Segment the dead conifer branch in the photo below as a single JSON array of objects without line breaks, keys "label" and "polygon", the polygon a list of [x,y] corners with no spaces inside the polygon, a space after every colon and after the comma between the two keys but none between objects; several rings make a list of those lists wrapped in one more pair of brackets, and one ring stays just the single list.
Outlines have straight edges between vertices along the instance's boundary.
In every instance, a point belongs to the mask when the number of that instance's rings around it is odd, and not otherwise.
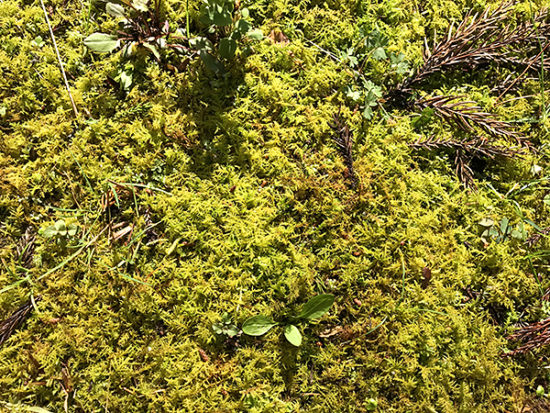
[{"label": "dead conifer branch", "polygon": [[[2,345],[26,319],[34,307],[31,299],[29,299],[6,319],[0,323],[0,345]],[[41,299],[40,297],[36,297],[35,302]]]},{"label": "dead conifer branch", "polygon": [[489,65],[503,66],[533,72],[539,72],[543,69],[550,69],[550,62],[540,60],[541,48],[546,48],[550,39],[550,23],[548,19],[549,13],[547,9],[543,9],[531,20],[526,21],[514,26],[510,24],[503,24],[512,9],[514,2],[509,1],[492,11],[488,8],[482,13],[478,14],[467,13],[463,20],[456,26],[451,24],[445,37],[430,48],[426,39],[423,57],[424,62],[415,72],[387,94],[386,100],[397,104],[402,103],[403,98],[409,99],[417,86],[435,74],[458,69],[470,71],[478,67]]},{"label": "dead conifer branch", "polygon": [[524,152],[519,148],[513,148],[490,144],[485,137],[481,137],[467,138],[462,140],[438,139],[432,136],[424,140],[418,140],[409,145],[412,148],[416,149],[435,150],[445,148],[457,150],[460,150],[469,155],[481,157],[482,156],[492,159],[499,157],[503,157],[507,158],[519,156]]},{"label": "dead conifer branch", "polygon": [[475,189],[476,187],[474,179],[474,174],[470,164],[473,159],[486,157],[492,159],[499,158],[509,158],[519,156],[523,153],[522,148],[517,148],[495,145],[489,143],[487,138],[479,136],[467,138],[461,140],[443,139],[437,139],[433,136],[423,140],[420,139],[408,145],[412,148],[418,150],[426,150],[430,151],[434,150],[447,149],[454,151],[454,160],[455,172],[457,176],[466,188]]},{"label": "dead conifer branch", "polygon": [[353,167],[353,156],[352,152],[353,142],[353,135],[348,126],[342,123],[338,114],[334,114],[333,118],[333,122],[328,125],[335,131],[334,139],[336,144],[347,168],[347,176],[350,180],[352,189],[357,186],[358,180]]},{"label": "dead conifer branch", "polygon": [[516,132],[510,123],[496,119],[493,114],[484,111],[475,102],[471,101],[459,100],[464,96],[439,96],[425,97],[415,101],[414,104],[421,110],[426,108],[430,108],[434,110],[436,115],[441,118],[456,125],[463,131],[470,133],[476,133],[476,127],[493,136],[505,138],[509,140],[513,139],[518,145],[527,145],[527,139]]},{"label": "dead conifer branch", "polygon": [[28,227],[16,246],[16,250],[19,262],[25,268],[29,269],[33,266],[33,262],[34,246],[36,236],[33,231],[32,227]]},{"label": "dead conifer branch", "polygon": [[505,356],[512,356],[529,352],[550,344],[550,318],[537,322],[529,324],[521,328],[516,332],[508,337],[508,340],[520,341],[521,345],[514,350],[505,354]]}]

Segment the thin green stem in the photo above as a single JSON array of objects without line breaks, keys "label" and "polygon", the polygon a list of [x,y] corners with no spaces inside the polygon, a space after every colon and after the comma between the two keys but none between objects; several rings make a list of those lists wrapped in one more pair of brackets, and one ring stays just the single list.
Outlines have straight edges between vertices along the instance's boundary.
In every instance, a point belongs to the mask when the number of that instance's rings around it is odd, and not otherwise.
[{"label": "thin green stem", "polygon": [[189,0],[186,0],[186,29],[187,37],[189,40],[190,36],[190,24],[189,5]]}]

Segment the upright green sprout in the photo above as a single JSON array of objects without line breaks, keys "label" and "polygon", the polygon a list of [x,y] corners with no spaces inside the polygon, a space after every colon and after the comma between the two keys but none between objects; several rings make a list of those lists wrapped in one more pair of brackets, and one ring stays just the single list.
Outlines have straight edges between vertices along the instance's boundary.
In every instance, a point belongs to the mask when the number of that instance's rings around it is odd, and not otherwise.
[{"label": "upright green sprout", "polygon": [[333,303],[335,298],[332,294],[322,294],[314,297],[305,304],[298,316],[292,317],[288,321],[276,322],[264,315],[259,315],[248,318],[243,324],[242,329],[245,334],[252,336],[260,336],[266,333],[273,327],[279,325],[283,326],[283,334],[288,341],[295,346],[300,346],[302,342],[302,336],[295,323],[317,319],[323,316],[329,309]]}]

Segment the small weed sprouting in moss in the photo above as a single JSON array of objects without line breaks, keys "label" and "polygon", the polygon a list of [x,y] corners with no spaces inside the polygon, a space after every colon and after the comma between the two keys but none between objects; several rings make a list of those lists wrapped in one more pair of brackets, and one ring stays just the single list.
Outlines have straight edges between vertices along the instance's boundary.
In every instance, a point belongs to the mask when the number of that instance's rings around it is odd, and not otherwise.
[{"label": "small weed sprouting in moss", "polygon": [[252,336],[260,336],[265,334],[275,326],[280,325],[283,327],[283,333],[288,342],[297,347],[301,345],[302,341],[302,335],[295,324],[304,321],[309,321],[320,318],[329,310],[335,299],[334,295],[330,294],[321,294],[310,299],[304,306],[301,312],[296,316],[280,322],[276,322],[264,315],[259,315],[251,317],[243,323],[242,329],[245,334]]},{"label": "small weed sprouting in moss", "polygon": [[506,217],[504,217],[496,224],[491,218],[485,218],[478,223],[484,230],[481,236],[482,241],[487,244],[489,239],[492,239],[499,243],[503,242],[510,238],[525,241],[527,237],[527,235],[524,224],[521,220],[515,227],[510,224],[510,220]]},{"label": "small weed sprouting in moss", "polygon": [[72,223],[67,224],[64,220],[58,220],[52,225],[42,229],[39,231],[39,235],[43,236],[45,238],[50,238],[54,239],[58,242],[65,242],[68,238],[73,237],[78,233],[78,227],[76,224]]},{"label": "small weed sprouting in moss", "polygon": [[[161,51],[172,51],[181,61],[188,62],[190,58],[198,55],[208,69],[216,73],[224,73],[224,66],[218,58],[226,59],[233,58],[238,48],[238,42],[244,37],[254,40],[260,40],[264,37],[260,30],[254,30],[249,20],[249,10],[244,8],[237,13],[233,2],[226,0],[205,0],[201,20],[208,28],[206,37],[190,37],[188,14],[185,28],[174,27],[168,20],[161,17],[161,0],[156,0],[153,7],[148,7],[148,0],[119,0],[122,4],[107,2],[105,11],[114,18],[120,19],[120,30],[116,34],[93,33],[84,40],[84,44],[92,51],[98,53],[110,53],[120,47],[124,59],[140,53],[152,54],[158,63],[162,60]],[[134,68],[131,64],[127,64],[120,70],[119,77],[122,88],[128,90],[132,83],[132,75]]]},{"label": "small weed sprouting in moss", "polygon": [[213,324],[212,328],[214,332],[218,335],[225,336],[229,338],[234,337],[239,334],[239,329],[233,322],[231,317],[228,313],[224,313],[221,318],[219,322]]}]

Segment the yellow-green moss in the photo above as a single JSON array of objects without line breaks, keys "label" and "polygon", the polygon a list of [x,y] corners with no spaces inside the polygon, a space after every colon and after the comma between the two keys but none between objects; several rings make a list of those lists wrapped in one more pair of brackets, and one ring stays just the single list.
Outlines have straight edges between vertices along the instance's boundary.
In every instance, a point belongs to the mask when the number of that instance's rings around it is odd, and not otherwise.
[{"label": "yellow-green moss", "polygon": [[[130,238],[112,241],[113,230],[106,231],[85,251],[41,281],[25,283],[0,295],[0,318],[6,317],[32,293],[43,295],[36,312],[0,349],[0,401],[63,411],[65,402],[69,411],[310,412],[362,412],[373,397],[383,412],[479,412],[520,410],[539,383],[547,384],[546,372],[532,370],[533,358],[515,360],[500,357],[507,348],[506,337],[517,320],[534,321],[542,317],[539,286],[525,257],[531,252],[520,240],[483,243],[478,222],[483,218],[520,220],[517,209],[542,228],[550,225],[543,198],[547,191],[548,150],[503,163],[490,163],[478,177],[478,192],[464,192],[446,155],[413,154],[407,145],[423,134],[411,127],[411,112],[394,112],[386,122],[378,116],[368,123],[342,100],[341,88],[353,81],[347,71],[306,40],[332,51],[356,41],[358,24],[377,29],[389,36],[389,50],[405,52],[410,62],[420,62],[424,35],[443,34],[451,21],[457,21],[469,8],[484,9],[485,1],[426,1],[421,9],[412,1],[242,1],[266,36],[277,26],[290,37],[288,45],[265,40],[253,45],[253,53],[230,64],[228,77],[215,78],[194,61],[187,72],[173,73],[149,61],[136,76],[134,88],[125,96],[109,87],[105,77],[116,75],[119,55],[89,55],[81,40],[94,31],[114,29],[112,22],[103,17],[100,4],[50,1],[52,25],[62,27],[56,36],[81,116],[74,120],[40,7],[24,0],[0,1],[0,106],[7,112],[0,119],[0,289],[19,280],[16,244],[29,225],[35,232],[62,218],[80,225],[80,234],[65,245],[37,236],[31,281],[61,263],[105,227],[109,214],[101,210],[101,199],[114,187],[121,207],[111,209],[111,222],[135,226]],[[239,325],[252,314],[277,314],[298,307],[314,294],[325,291],[338,297],[328,316],[305,329],[305,344],[296,350],[273,332],[258,340],[242,336],[236,349],[214,335],[211,326],[227,311]],[[330,120],[338,110],[355,134],[354,155],[360,190],[350,190],[343,175],[345,167],[331,139]],[[496,111],[507,120],[535,116],[540,103],[536,98],[514,100]],[[496,103],[482,80],[473,77],[471,86],[443,83],[441,89],[458,88],[488,108]],[[169,19],[183,26],[186,2],[169,1],[164,8]],[[522,129],[547,145],[547,127],[528,128]],[[543,259],[534,259],[544,288],[550,287]],[[429,129],[450,136],[453,129],[434,119]],[[386,78],[382,64],[367,75],[378,82]],[[538,94],[539,83],[527,82],[521,87],[525,94]],[[422,268],[431,268],[431,282],[423,287]],[[115,183],[139,183],[153,188],[119,186]],[[320,335],[341,326],[342,331],[327,338]],[[531,174],[533,163],[544,169],[538,177]],[[31,43],[39,35],[45,40],[42,48]],[[198,2],[191,2],[196,23]],[[522,2],[517,12],[529,12]],[[468,290],[480,294],[471,300]]]}]

